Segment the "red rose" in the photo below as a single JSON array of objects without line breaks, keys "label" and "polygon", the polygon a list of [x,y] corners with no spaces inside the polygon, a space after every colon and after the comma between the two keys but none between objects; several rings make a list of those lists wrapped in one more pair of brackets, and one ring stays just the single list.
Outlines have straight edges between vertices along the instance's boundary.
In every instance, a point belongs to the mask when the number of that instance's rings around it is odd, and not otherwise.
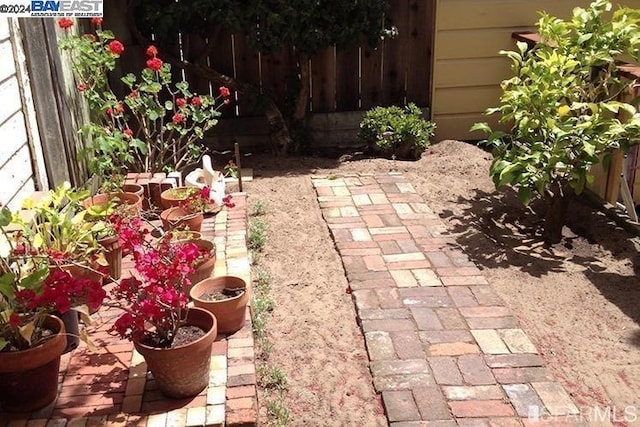
[{"label": "red rose", "polygon": [[126,136],[131,138],[133,135],[133,131],[129,128],[128,128],[123,131],[123,132]]},{"label": "red rose", "polygon": [[109,43],[108,48],[110,52],[116,55],[120,55],[122,54],[124,50],[124,46],[121,42],[117,40],[114,40]]},{"label": "red rose", "polygon": [[157,56],[158,52],[157,48],[155,46],[151,45],[146,50],[146,55],[151,58],[155,58]]},{"label": "red rose", "polygon": [[173,115],[172,120],[174,124],[180,124],[184,122],[184,115],[181,114],[181,113],[177,113]]},{"label": "red rose", "polygon": [[158,71],[162,68],[163,62],[159,58],[155,57],[152,58],[146,61],[146,64],[148,68],[154,71]]},{"label": "red rose", "polygon": [[84,83],[81,83],[77,85],[77,89],[81,92],[85,91],[87,87],[86,86]]},{"label": "red rose", "polygon": [[186,99],[182,98],[177,98],[175,102],[178,107],[184,107],[187,103]]},{"label": "red rose", "polygon": [[91,19],[92,24],[97,25],[95,26],[102,24],[103,20],[104,19],[99,17],[95,17]]},{"label": "red rose", "polygon": [[66,30],[73,26],[73,20],[72,20],[69,18],[62,18],[58,20],[58,24],[61,29],[65,29]]},{"label": "red rose", "polygon": [[221,86],[219,89],[220,95],[225,98],[229,97],[230,96],[230,92],[228,88],[224,86]]},{"label": "red rose", "polygon": [[202,102],[200,98],[201,97],[195,96],[191,99],[191,104],[195,106],[201,106],[202,104]]}]

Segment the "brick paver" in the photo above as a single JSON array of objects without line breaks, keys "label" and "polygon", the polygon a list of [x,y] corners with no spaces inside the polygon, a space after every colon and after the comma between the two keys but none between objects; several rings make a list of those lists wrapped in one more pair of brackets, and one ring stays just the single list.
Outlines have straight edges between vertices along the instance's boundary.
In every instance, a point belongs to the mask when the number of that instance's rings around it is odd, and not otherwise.
[{"label": "brick paver", "polygon": [[382,175],[355,175],[342,178],[312,177],[322,212],[342,259],[365,339],[375,388],[381,395],[391,426],[512,426],[571,423],[578,410],[562,386],[543,365],[535,347],[511,312],[503,303],[481,272],[455,244],[455,240],[448,236],[444,225],[401,174],[391,173]]},{"label": "brick paver", "polygon": [[[134,350],[131,343],[113,336],[107,332],[119,314],[117,310],[104,307],[93,315],[97,324],[86,329],[99,350],[91,354],[84,345],[62,357],[60,372],[60,392],[57,399],[49,406],[31,413],[0,414],[0,425],[25,426],[139,426],[156,427],[257,425],[258,415],[254,347],[249,311],[245,326],[233,335],[218,337],[213,347],[209,386],[196,397],[187,399],[167,399],[159,392],[143,358]],[[213,217],[205,218],[202,228],[203,238],[214,240],[217,258],[213,275],[229,274],[241,277],[250,285],[250,266],[246,244],[247,216],[246,193],[233,193],[235,208],[222,211]],[[130,259],[124,259],[122,277],[127,275],[126,271],[134,268]]]}]

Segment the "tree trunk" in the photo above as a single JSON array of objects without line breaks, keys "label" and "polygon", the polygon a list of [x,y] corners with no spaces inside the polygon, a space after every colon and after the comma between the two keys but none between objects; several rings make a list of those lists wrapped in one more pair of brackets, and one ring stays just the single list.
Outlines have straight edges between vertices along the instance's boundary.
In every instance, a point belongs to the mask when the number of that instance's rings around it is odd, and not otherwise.
[{"label": "tree trunk", "polygon": [[554,183],[553,194],[549,194],[547,198],[548,202],[547,210],[545,218],[543,236],[546,243],[551,244],[556,244],[560,242],[562,238],[562,230],[565,223],[567,210],[573,191],[571,186]]},{"label": "tree trunk", "polygon": [[298,57],[300,80],[300,89],[296,97],[295,110],[294,108],[293,121],[300,122],[305,120],[307,114],[310,92],[310,85],[309,81],[310,75],[309,56],[305,54],[299,54]]}]

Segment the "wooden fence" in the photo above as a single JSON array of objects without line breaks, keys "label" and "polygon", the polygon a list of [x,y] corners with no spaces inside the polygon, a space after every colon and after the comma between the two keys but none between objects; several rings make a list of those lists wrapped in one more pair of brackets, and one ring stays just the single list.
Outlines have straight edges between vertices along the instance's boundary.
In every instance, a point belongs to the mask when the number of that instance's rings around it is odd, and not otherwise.
[{"label": "wooden fence", "polygon": [[[325,113],[366,110],[378,105],[401,105],[407,102],[414,102],[421,107],[429,107],[431,94],[431,65],[435,2],[431,0],[391,0],[388,15],[389,22],[398,28],[398,36],[394,39],[385,41],[374,51],[363,44],[338,52],[333,46],[310,58],[311,71],[310,76],[311,93],[308,109],[313,113]],[[273,54],[262,55],[250,49],[245,34],[233,34],[221,28],[212,42],[216,46],[215,53],[206,59],[210,67],[224,74],[253,85],[276,100],[282,100],[290,94],[289,84],[296,69],[296,58],[290,45]],[[124,40],[129,52],[136,54],[123,55],[123,72],[138,72],[143,65],[141,52],[144,47],[136,46],[124,27],[126,8],[119,5],[121,1],[117,0],[105,6],[105,28],[115,28],[116,36]],[[192,61],[203,54],[205,43],[199,36],[182,33],[174,45],[172,55]],[[186,73],[183,75],[196,92],[217,94],[217,88],[197,75]],[[233,115],[239,117],[255,116],[259,114],[251,108],[251,102],[239,93]]]}]

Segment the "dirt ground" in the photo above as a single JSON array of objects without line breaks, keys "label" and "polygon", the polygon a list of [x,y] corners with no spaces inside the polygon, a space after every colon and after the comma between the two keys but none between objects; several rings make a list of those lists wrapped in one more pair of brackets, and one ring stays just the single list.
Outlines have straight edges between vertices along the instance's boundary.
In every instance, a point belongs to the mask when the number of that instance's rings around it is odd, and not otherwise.
[{"label": "dirt ground", "polygon": [[260,262],[274,275],[273,293],[278,303],[268,329],[274,346],[270,360],[285,372],[290,382],[286,402],[291,412],[291,425],[337,425],[372,426],[386,424],[381,405],[371,385],[363,339],[355,320],[355,312],[350,296],[344,292],[347,285],[341,263],[320,213],[310,179],[311,174],[339,174],[349,172],[384,172],[395,170],[405,173],[432,209],[440,215],[461,248],[465,250],[518,317],[548,364],[585,412],[598,408],[632,411],[640,419],[640,239],[629,234],[583,203],[572,203],[563,242],[550,249],[543,247],[539,237],[540,217],[521,205],[511,191],[496,192],[487,174],[491,156],[477,147],[457,141],[444,141],[431,147],[419,162],[402,162],[378,159],[338,160],[308,157],[282,159],[252,155],[246,166],[254,167],[255,180],[247,185],[250,203],[259,200],[268,202],[269,240]]}]

